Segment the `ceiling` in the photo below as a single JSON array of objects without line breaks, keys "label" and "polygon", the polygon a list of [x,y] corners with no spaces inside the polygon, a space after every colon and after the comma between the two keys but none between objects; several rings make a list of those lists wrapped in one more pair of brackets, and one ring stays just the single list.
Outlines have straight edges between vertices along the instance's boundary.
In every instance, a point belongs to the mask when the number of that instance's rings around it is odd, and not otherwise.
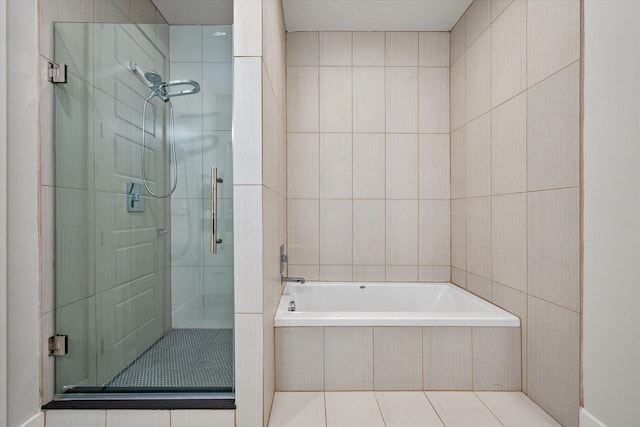
[{"label": "ceiling", "polygon": [[455,24],[473,0],[283,0],[285,20],[287,31],[449,31]]},{"label": "ceiling", "polygon": [[[449,31],[468,7],[472,0],[282,0],[284,9],[285,21],[287,31]],[[233,20],[233,0],[152,0],[156,6],[170,24],[231,24]]]},{"label": "ceiling", "polygon": [[[204,25],[232,24],[233,20],[233,0],[152,0],[169,24]],[[235,0],[239,2],[244,0]]]}]

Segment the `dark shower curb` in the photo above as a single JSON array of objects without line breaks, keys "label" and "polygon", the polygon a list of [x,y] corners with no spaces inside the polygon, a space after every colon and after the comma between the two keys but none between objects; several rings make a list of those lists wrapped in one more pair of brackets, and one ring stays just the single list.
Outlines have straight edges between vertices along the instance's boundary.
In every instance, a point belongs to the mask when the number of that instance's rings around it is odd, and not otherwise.
[{"label": "dark shower curb", "polygon": [[44,410],[60,410],[71,409],[80,410],[84,409],[89,410],[97,410],[101,409],[110,410],[126,409],[135,410],[172,410],[191,409],[214,410],[236,410],[235,399],[127,399],[93,399],[79,400],[54,400],[41,407]]}]

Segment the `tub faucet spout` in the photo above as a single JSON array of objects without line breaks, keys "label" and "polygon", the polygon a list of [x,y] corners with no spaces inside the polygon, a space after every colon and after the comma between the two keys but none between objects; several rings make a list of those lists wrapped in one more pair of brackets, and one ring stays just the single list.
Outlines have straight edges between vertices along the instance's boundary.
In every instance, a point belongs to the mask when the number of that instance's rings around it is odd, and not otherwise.
[{"label": "tub faucet spout", "polygon": [[293,282],[303,284],[305,283],[305,279],[302,277],[290,277],[284,276],[285,266],[288,262],[288,257],[286,254],[284,244],[280,245],[280,268],[281,284],[287,282]]},{"label": "tub faucet spout", "polygon": [[281,275],[281,283],[290,282],[294,282],[302,284],[304,284],[306,280],[302,277],[289,277]]}]

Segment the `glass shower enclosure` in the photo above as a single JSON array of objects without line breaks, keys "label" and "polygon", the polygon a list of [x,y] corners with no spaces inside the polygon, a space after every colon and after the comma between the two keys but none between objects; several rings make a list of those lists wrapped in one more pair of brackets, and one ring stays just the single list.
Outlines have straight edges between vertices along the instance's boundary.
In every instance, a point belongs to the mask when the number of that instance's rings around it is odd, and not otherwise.
[{"label": "glass shower enclosure", "polygon": [[67,82],[55,86],[54,200],[55,242],[55,332],[66,345],[55,357],[55,391],[59,399],[79,393],[200,392],[229,396],[233,391],[233,224],[231,111],[232,101],[232,26],[184,26],[90,23],[55,23],[55,62],[67,64]]}]

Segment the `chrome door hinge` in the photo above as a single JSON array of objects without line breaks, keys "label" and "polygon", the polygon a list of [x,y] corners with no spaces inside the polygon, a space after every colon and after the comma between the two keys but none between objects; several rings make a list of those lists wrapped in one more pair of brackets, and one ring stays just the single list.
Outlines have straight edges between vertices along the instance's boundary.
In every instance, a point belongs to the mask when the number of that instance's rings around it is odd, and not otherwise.
[{"label": "chrome door hinge", "polygon": [[62,356],[67,354],[68,350],[68,335],[57,335],[50,337],[48,341],[49,351],[49,356]]},{"label": "chrome door hinge", "polygon": [[58,64],[53,63],[49,62],[48,67],[48,81],[55,84],[60,83],[67,83],[67,67],[64,63]]}]

